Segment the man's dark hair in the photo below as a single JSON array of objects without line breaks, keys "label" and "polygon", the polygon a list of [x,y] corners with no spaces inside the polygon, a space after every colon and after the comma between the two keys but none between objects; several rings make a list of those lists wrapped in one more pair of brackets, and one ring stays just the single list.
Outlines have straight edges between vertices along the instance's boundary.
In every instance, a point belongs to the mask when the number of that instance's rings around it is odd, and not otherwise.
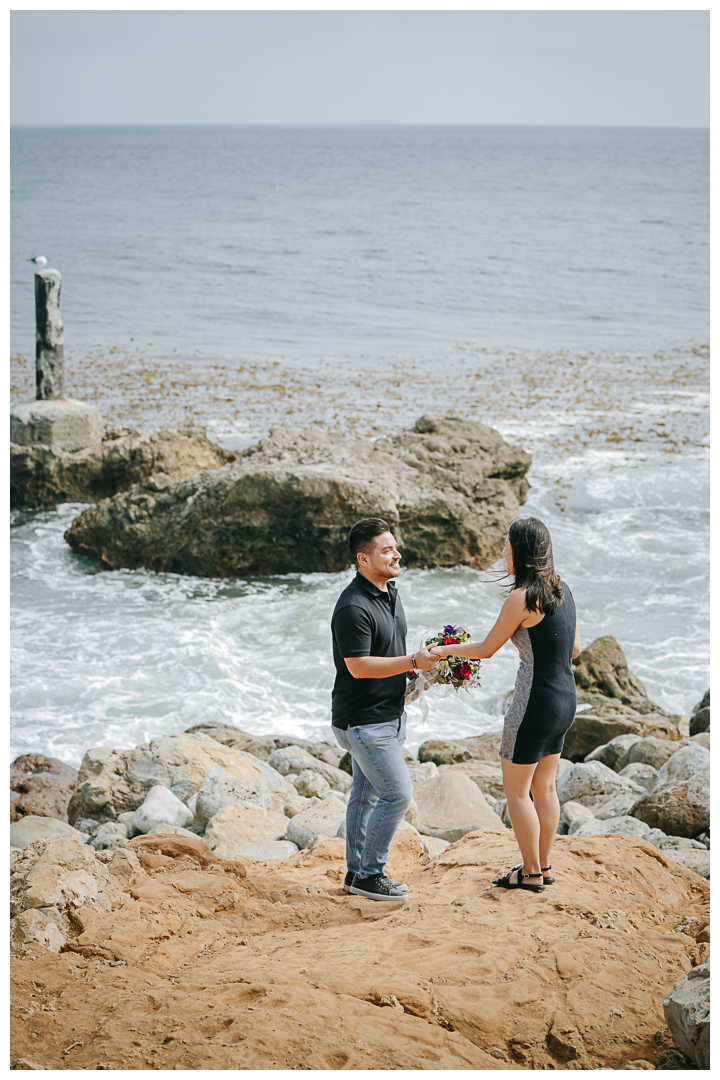
[{"label": "man's dark hair", "polygon": [[385,520],[378,518],[368,518],[356,522],[351,529],[348,538],[348,544],[353,560],[360,551],[367,552],[370,548],[375,537],[389,531],[390,527]]}]

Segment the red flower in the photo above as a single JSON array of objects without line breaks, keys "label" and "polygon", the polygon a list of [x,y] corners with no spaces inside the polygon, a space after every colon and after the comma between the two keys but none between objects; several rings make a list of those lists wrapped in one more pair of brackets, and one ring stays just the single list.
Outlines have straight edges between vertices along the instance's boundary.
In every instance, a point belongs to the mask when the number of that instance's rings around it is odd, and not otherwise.
[{"label": "red flower", "polygon": [[443,639],[443,645],[460,644],[460,639],[456,637],[445,636]]},{"label": "red flower", "polygon": [[458,679],[465,680],[469,679],[472,673],[472,669],[469,663],[465,662],[454,669],[454,674]]}]

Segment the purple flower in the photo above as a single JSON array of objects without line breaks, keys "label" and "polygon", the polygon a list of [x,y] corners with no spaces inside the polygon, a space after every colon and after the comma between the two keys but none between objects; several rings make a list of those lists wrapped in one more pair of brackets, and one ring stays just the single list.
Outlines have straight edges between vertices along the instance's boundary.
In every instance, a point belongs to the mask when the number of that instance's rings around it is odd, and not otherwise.
[{"label": "purple flower", "polygon": [[460,627],[452,625],[448,625],[443,628],[443,636],[457,636],[465,631]]}]

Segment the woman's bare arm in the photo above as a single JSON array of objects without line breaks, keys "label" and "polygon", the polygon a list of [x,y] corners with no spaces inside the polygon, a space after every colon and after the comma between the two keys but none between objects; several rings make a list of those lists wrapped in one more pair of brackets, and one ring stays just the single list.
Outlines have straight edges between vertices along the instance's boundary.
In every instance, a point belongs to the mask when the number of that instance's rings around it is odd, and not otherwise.
[{"label": "woman's bare arm", "polygon": [[576,624],[574,645],[572,654],[572,658],[575,659],[580,655],[581,649],[579,623],[576,617]]},{"label": "woman's bare arm", "polygon": [[433,646],[431,650],[434,656],[444,657],[449,655],[472,659],[485,659],[493,656],[496,651],[510,639],[528,613],[525,607],[525,590],[513,590],[504,602],[496,622],[484,640],[477,643],[468,643],[461,645]]}]

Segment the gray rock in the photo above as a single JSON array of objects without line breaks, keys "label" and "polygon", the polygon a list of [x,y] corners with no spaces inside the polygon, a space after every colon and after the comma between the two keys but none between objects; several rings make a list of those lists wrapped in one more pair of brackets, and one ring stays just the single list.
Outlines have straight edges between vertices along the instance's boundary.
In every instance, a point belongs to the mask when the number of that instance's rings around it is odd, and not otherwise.
[{"label": "gray rock", "polygon": [[301,747],[292,745],[276,750],[269,759],[268,764],[280,774],[284,776],[295,773],[299,776],[305,772],[314,772],[325,780],[328,786],[343,792],[352,784],[351,778],[347,773],[323,760],[317,758]]},{"label": "gray rock", "polygon": [[284,814],[261,809],[257,807],[248,807],[238,803],[230,803],[222,808],[210,821],[203,838],[205,843],[222,859],[241,853],[240,848],[250,844],[272,842],[284,839],[290,821]]},{"label": "gray rock", "polygon": [[596,819],[603,820],[629,814],[637,801],[637,790],[622,790],[590,802],[590,806]]},{"label": "gray rock", "polygon": [[295,789],[273,768],[268,764],[252,758],[248,755],[244,755],[252,764],[243,775],[231,775],[224,771],[216,771],[204,780],[197,794],[196,811],[196,819],[206,824],[224,807],[232,803],[241,803],[245,806],[253,806],[265,810],[284,811],[284,806],[289,800],[298,797]]},{"label": "gray rock", "polygon": [[300,739],[296,736],[282,735],[251,735],[234,726],[215,721],[210,721],[187,729],[188,734],[205,734],[222,744],[252,755],[260,760],[268,761],[274,752],[278,749],[290,746],[299,746],[317,759],[340,768],[340,763],[346,753],[334,742],[313,742]]},{"label": "gray rock", "polygon": [[623,792],[635,792],[638,796],[644,794],[644,789],[633,782],[620,777],[612,770],[598,761],[576,763],[561,776],[557,784],[558,796],[561,803],[572,800],[587,806],[603,798]]},{"label": "gray rock", "polygon": [[449,417],[437,420],[422,416],[413,429],[373,441],[316,431],[296,433],[277,428],[257,445],[241,452],[235,462],[184,481],[155,476],[83,512],[64,535],[74,551],[94,552],[108,568],[145,566],[151,569],[205,576],[339,571],[348,565],[347,522],[370,514],[383,516],[401,539],[406,566],[446,566],[464,563],[477,568],[487,567],[498,557],[504,531],[526,497],[529,455],[507,444],[496,431],[476,422]]},{"label": "gray rock", "polygon": [[611,743],[617,736],[634,734],[643,737],[658,737],[668,740],[680,740],[678,725],[680,718],[665,714],[656,705],[653,712],[640,712],[635,708],[622,704],[620,700],[591,694],[578,694],[578,705],[591,704],[591,709],[578,711],[573,724],[566,734],[563,752],[564,756],[576,762],[581,762],[596,748]]},{"label": "gray rock", "polygon": [[90,842],[91,846],[96,850],[113,850],[119,848],[124,847],[128,839],[128,831],[124,823],[118,821],[105,823],[99,826],[95,832]]},{"label": "gray rock", "polygon": [[647,736],[638,740],[629,747],[625,753],[618,758],[615,768],[620,771],[631,764],[648,764],[659,770],[665,763],[679,748],[678,742],[652,736]]},{"label": "gray rock", "polygon": [[669,758],[658,771],[656,785],[681,782],[689,780],[703,773],[710,773],[710,751],[695,743],[691,743],[688,745],[684,745]]},{"label": "gray rock", "polygon": [[125,827],[128,838],[132,838],[137,835],[139,835],[139,830],[137,830],[134,824],[134,811],[127,811],[117,816],[116,822]]},{"label": "gray rock", "polygon": [[707,849],[701,841],[683,837],[671,836],[662,836],[655,843],[658,848],[663,851],[676,850],[701,850],[706,851]]},{"label": "gray rock", "polygon": [[588,836],[619,833],[641,837],[646,830],[644,825],[635,818],[627,816],[619,816],[603,820],[595,819],[577,819],[569,828],[569,835],[581,837]]},{"label": "gray rock", "polygon": [[710,964],[709,960],[692,970],[675,985],[663,1004],[666,1022],[678,1046],[702,1070],[710,1070]]},{"label": "gray rock", "polygon": [[560,820],[566,827],[566,833],[573,823],[585,820],[594,820],[595,816],[593,810],[574,800],[569,800],[561,806]]},{"label": "gray rock", "polygon": [[636,762],[627,765],[617,774],[622,777],[628,779],[639,785],[647,790],[651,790],[657,784],[657,770],[652,766],[645,763]]},{"label": "gray rock", "polygon": [[616,771],[616,764],[627,750],[643,737],[639,734],[631,733],[616,736],[607,743],[597,747],[583,758],[585,762],[596,760]]},{"label": "gray rock", "polygon": [[192,813],[184,803],[179,799],[165,786],[159,784],[152,787],[148,793],[143,803],[134,813],[133,823],[138,832],[147,833],[155,831],[155,826],[161,822],[165,822],[183,827],[187,827],[193,819]]},{"label": "gray rock", "polygon": [[438,837],[428,836],[426,835],[422,837],[423,849],[426,856],[431,859],[442,853],[449,846],[449,842]]},{"label": "gray rock", "polygon": [[299,851],[297,845],[286,840],[270,841],[249,843],[238,845],[232,854],[245,858],[261,861],[276,859],[288,859]]},{"label": "gray rock", "polygon": [[652,843],[654,846],[659,847],[659,841],[667,838],[665,833],[660,829],[651,829],[647,832],[642,834],[641,838],[647,842]]},{"label": "gray rock", "polygon": [[[20,458],[51,458],[63,452],[68,454],[101,445],[102,435],[102,417],[97,407],[77,400],[64,399],[39,401],[15,405],[11,411],[11,443],[22,450],[11,458],[12,472],[17,473]],[[14,475],[15,486],[17,486],[18,475]],[[28,505],[24,499],[20,505]]]},{"label": "gray rock", "polygon": [[418,807],[418,829],[421,834],[433,836],[452,842],[456,841],[467,833],[480,828],[503,828],[502,821],[489,806],[482,793],[469,777],[460,772],[442,771],[439,775],[415,786],[414,796]]},{"label": "gray rock", "polygon": [[682,864],[689,870],[708,880],[710,879],[710,853],[707,849],[703,850],[685,849],[663,848],[662,852],[666,857]]},{"label": "gray rock", "polygon": [[84,844],[88,842],[90,838],[63,821],[50,817],[31,815],[26,815],[10,827],[10,843],[12,847],[24,849],[32,843],[38,840],[61,838],[72,838]]},{"label": "gray rock", "polygon": [[408,764],[408,772],[413,784],[420,783],[432,778],[438,774],[438,766],[432,761],[426,761],[413,764]]},{"label": "gray rock", "polygon": [[301,849],[309,848],[319,835],[331,837],[338,835],[338,830],[345,821],[346,806],[337,799],[331,798],[321,801],[291,818],[286,833],[286,839],[297,845]]},{"label": "gray rock", "polygon": [[473,760],[483,761],[496,766],[499,760],[499,750],[502,737],[502,731],[492,731],[476,736],[455,740],[429,740],[422,744],[418,751],[418,758],[420,762],[433,762],[438,766]]},{"label": "gray rock", "polygon": [[330,785],[321,773],[308,769],[304,769],[297,777],[293,784],[299,795],[308,798],[315,796],[320,797],[331,790]]}]

